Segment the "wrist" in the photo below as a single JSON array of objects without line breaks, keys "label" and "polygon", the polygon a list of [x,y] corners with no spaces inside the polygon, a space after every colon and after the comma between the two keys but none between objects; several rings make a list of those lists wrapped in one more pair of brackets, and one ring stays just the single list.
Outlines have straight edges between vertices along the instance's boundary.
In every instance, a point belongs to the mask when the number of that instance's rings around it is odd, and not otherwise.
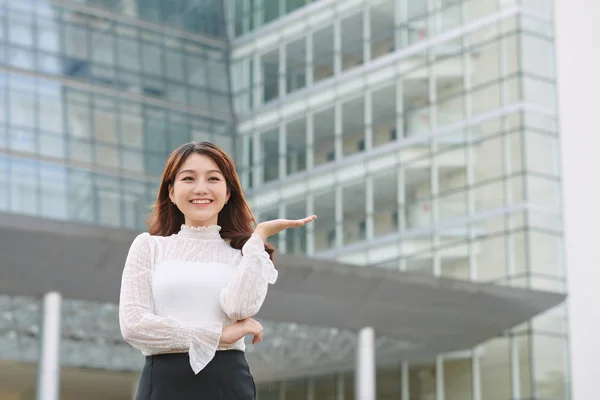
[{"label": "wrist", "polygon": [[234,340],[235,332],[233,331],[234,327],[232,326],[228,326],[224,328],[223,328],[220,339],[219,344],[229,346],[227,345],[231,345],[236,341]]}]

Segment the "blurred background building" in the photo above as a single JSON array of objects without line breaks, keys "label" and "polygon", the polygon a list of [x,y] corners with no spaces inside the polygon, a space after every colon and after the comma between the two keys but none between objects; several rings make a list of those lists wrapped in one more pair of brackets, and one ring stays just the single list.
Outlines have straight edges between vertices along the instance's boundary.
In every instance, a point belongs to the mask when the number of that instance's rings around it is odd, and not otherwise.
[{"label": "blurred background building", "polygon": [[[416,271],[429,275],[558,292],[565,292],[553,17],[547,1],[447,0],[56,0],[2,0],[0,13],[0,211],[9,224],[0,231],[0,241],[27,225],[29,230],[53,220],[127,231],[142,231],[167,155],[178,145],[193,140],[210,140],[234,156],[247,195],[259,220],[319,215],[316,223],[272,238],[279,251],[370,267]],[[445,400],[570,399],[566,308],[562,305],[477,347],[419,362],[382,364],[377,370],[377,399]],[[115,304],[69,299],[63,304],[62,389],[64,399],[131,399],[143,357],[120,340]],[[314,373],[295,374],[284,367],[257,373],[258,400],[354,399],[353,368],[327,370],[327,358],[351,350],[357,339],[354,332],[266,322],[268,340],[247,352],[251,360],[313,357]],[[40,315],[39,297],[0,295],[0,400],[34,398]],[[399,342],[380,337],[377,350],[383,354]],[[19,264],[5,253],[0,262]],[[20,273],[36,273],[37,264]],[[46,229],[48,237],[61,233]],[[80,265],[64,265],[75,272]]]}]

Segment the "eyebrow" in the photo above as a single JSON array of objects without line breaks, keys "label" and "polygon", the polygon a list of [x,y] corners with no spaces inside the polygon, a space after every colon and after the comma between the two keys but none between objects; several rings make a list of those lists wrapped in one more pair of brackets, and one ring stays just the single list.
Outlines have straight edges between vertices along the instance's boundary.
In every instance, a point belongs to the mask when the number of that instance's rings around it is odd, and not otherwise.
[{"label": "eyebrow", "polygon": [[[184,169],[186,170],[182,170],[177,173],[176,176],[179,176],[180,174],[187,173],[191,173],[195,174],[197,172],[191,169]],[[221,175],[223,175],[221,171],[217,170],[210,170],[206,172],[209,173],[217,173]]]}]

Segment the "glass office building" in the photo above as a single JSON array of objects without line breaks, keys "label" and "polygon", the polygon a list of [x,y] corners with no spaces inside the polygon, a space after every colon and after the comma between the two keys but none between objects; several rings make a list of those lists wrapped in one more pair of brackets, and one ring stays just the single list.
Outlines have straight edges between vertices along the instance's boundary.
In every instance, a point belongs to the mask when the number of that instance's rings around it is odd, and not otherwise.
[{"label": "glass office building", "polygon": [[[211,140],[235,156],[240,177],[259,220],[317,214],[319,220],[305,228],[286,231],[271,239],[281,253],[306,255],[365,267],[413,271],[434,276],[559,292],[565,292],[553,18],[547,2],[531,0],[168,0],[1,1],[0,185],[0,212],[142,231],[168,152],[189,140]],[[560,306],[477,347],[423,361],[386,363],[377,368],[377,399],[443,400],[570,399],[566,307]],[[112,305],[70,301],[65,321],[72,339],[65,363],[72,366],[135,372],[134,356],[120,340]],[[354,399],[353,365],[344,370],[318,369],[316,374],[262,377],[257,384],[258,400]],[[23,334],[40,312],[32,300],[4,296],[0,304],[5,316],[0,358],[33,362],[36,355],[10,343],[28,343]],[[268,326],[277,344],[292,336],[343,351],[342,334],[332,336],[311,328],[274,324]],[[87,365],[76,340],[95,342],[97,363]],[[18,314],[24,318],[21,331],[9,328]],[[137,379],[117,374],[102,379]],[[91,323],[100,314],[102,324]]]},{"label": "glass office building", "polygon": [[[237,117],[237,158],[241,174],[260,219],[279,217],[295,218],[315,212],[320,219],[303,229],[284,232],[275,240],[279,250],[376,268],[399,269],[452,278],[557,291],[564,291],[560,206],[560,191],[552,17],[547,2],[478,0],[408,1],[404,0],[334,1],[238,1],[229,13],[229,33],[233,36],[231,62],[232,96]],[[472,350],[420,362],[380,366],[377,377],[377,399],[568,399],[568,365],[565,309],[560,307]],[[309,399],[353,398],[353,374],[332,374],[311,379],[300,378],[260,385],[262,398]]]},{"label": "glass office building", "polygon": [[[156,182],[169,152],[181,143],[192,140],[212,140],[231,152],[233,143],[223,19],[212,19],[215,6],[211,6],[207,15],[190,1],[181,3],[179,10],[190,8],[194,11],[166,21],[155,21],[159,12],[141,6],[139,15],[131,15],[136,6],[133,2],[97,1],[84,5],[75,2],[7,1],[2,4],[1,55],[2,59],[0,109],[2,125],[0,136],[0,210],[124,228],[143,229],[148,206],[156,192]],[[185,17],[204,14],[215,26],[193,25]],[[106,5],[110,11],[94,8],[90,5]]]}]

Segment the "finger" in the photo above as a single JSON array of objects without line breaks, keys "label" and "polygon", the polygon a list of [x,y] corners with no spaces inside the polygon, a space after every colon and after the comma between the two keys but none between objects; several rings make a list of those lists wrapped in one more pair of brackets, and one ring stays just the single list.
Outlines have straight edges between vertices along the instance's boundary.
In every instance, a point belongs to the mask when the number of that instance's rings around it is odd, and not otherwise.
[{"label": "finger", "polygon": [[307,217],[303,219],[304,223],[309,223],[315,220],[316,218],[317,220],[317,216],[316,215],[312,215]]},{"label": "finger", "polygon": [[316,215],[313,215],[305,218],[294,220],[289,220],[288,222],[291,226],[292,227],[299,227],[304,226],[304,225],[313,221],[317,218]]},{"label": "finger", "polygon": [[261,330],[254,335],[252,342],[253,345],[257,343],[262,341],[263,334]]}]

